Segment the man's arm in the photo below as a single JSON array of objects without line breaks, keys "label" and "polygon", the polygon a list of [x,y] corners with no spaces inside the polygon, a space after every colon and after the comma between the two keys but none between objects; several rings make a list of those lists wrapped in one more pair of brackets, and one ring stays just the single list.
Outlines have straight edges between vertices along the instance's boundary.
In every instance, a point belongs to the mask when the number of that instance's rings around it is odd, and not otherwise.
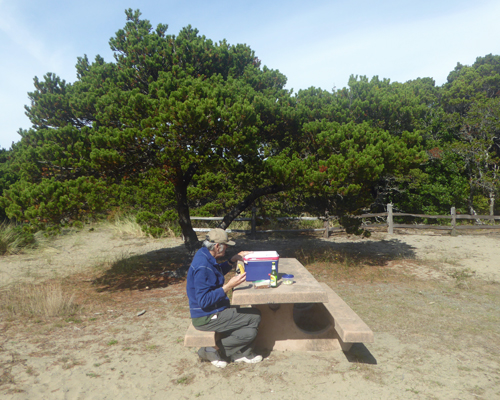
[{"label": "man's arm", "polygon": [[202,309],[209,309],[214,306],[220,301],[226,298],[225,292],[222,286],[217,286],[215,274],[209,267],[199,267],[194,275],[195,294],[198,303]]},{"label": "man's arm", "polygon": [[246,281],[246,271],[245,273],[238,275],[236,275],[230,279],[227,283],[224,284],[222,288],[224,291],[226,293]]}]

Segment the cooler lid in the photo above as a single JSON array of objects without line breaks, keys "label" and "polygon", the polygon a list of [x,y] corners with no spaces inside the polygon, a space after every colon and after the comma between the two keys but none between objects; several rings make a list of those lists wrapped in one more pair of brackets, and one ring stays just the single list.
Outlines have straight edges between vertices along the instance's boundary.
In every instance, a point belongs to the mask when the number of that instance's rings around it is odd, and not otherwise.
[{"label": "cooler lid", "polygon": [[244,257],[244,261],[268,260],[276,260],[279,258],[279,254],[275,251],[255,251],[245,256]]}]

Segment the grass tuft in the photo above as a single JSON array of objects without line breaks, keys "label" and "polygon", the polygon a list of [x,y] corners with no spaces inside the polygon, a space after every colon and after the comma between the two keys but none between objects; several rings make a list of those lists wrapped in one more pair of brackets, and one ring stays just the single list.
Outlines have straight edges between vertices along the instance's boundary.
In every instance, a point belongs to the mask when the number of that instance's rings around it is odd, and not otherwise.
[{"label": "grass tuft", "polygon": [[[153,238],[153,236],[149,233],[138,223],[135,215],[129,214],[126,215],[118,213],[113,215],[113,217],[108,220],[111,227],[116,234],[120,236],[129,236],[137,238]],[[155,236],[156,238],[160,237],[167,238],[172,238],[176,237],[175,232],[171,228],[167,226],[163,226],[163,229],[160,235]]]},{"label": "grass tuft", "polygon": [[13,317],[21,316],[34,317],[61,317],[71,315],[77,310],[77,306],[74,302],[74,296],[64,292],[60,283],[48,283],[34,284],[20,283],[8,287],[2,290],[0,298],[0,310]]},{"label": "grass tuft", "polygon": [[24,231],[21,226],[10,223],[0,223],[0,255],[7,255],[18,254],[23,250],[37,247],[37,239],[40,239],[39,235],[34,235]]},{"label": "grass tuft", "polygon": [[126,235],[136,237],[148,237],[148,234],[143,231],[140,225],[136,221],[135,216],[129,215],[122,216],[116,215],[111,224],[112,228],[117,234],[122,235]]}]

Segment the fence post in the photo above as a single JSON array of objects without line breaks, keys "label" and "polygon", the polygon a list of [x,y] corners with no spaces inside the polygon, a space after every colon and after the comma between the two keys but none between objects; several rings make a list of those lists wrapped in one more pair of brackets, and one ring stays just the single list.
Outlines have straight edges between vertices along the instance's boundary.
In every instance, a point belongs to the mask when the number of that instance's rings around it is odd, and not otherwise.
[{"label": "fence post", "polygon": [[255,240],[256,238],[256,207],[253,207],[252,210],[251,230],[251,238]]},{"label": "fence post", "polygon": [[329,218],[328,211],[326,211],[325,214],[324,229],[325,229],[323,237],[326,238],[330,237],[329,236]]},{"label": "fence post", "polygon": [[388,216],[387,214],[388,233],[389,235],[393,235],[394,231],[393,232],[394,227],[393,220],[393,205],[389,203],[388,205],[387,203],[387,210]]},{"label": "fence post", "polygon": [[489,209],[490,221],[494,224],[495,224],[494,213],[495,195],[493,193],[490,197],[490,204]]},{"label": "fence post", "polygon": [[457,208],[453,207],[451,209],[451,217],[452,215],[451,224],[452,226],[451,231],[451,235],[453,236],[457,236],[456,223],[456,209]]}]

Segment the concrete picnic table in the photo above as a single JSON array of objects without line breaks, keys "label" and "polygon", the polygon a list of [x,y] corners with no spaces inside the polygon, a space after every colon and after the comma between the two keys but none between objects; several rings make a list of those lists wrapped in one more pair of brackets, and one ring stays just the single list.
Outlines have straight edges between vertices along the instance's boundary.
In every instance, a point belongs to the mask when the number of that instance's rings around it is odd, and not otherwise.
[{"label": "concrete picnic table", "polygon": [[296,258],[281,258],[279,262],[279,278],[284,274],[293,274],[295,282],[291,285],[283,284],[280,278],[278,288],[254,288],[253,283],[249,282],[234,289],[232,297],[232,305],[257,307],[261,312],[262,318],[255,344],[256,349],[262,349],[286,351],[308,351],[349,350],[353,342],[373,342],[373,333],[364,323],[334,291],[325,284],[320,284],[312,275]]}]

